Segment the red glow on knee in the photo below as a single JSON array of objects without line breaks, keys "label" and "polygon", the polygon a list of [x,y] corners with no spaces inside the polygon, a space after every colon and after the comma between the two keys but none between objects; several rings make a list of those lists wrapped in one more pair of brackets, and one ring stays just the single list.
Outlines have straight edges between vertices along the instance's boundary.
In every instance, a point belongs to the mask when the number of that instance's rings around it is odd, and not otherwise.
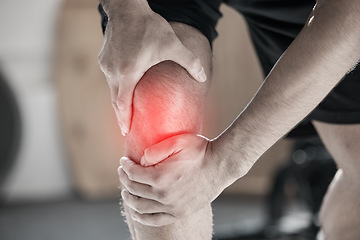
[{"label": "red glow on knee", "polygon": [[[146,148],[164,140],[172,136],[183,133],[193,133],[197,132],[200,121],[196,121],[196,111],[188,111],[192,108],[183,97],[174,99],[165,99],[164,96],[169,96],[169,94],[163,95],[157,91],[156,94],[149,93],[147,98],[144,94],[142,99],[134,98],[132,123],[130,131],[126,138],[126,148],[129,152],[133,152],[139,160]],[[148,92],[152,92],[150,88]]]},{"label": "red glow on knee", "polygon": [[[125,152],[129,157],[133,156],[136,160],[140,160],[144,150],[149,147],[172,136],[184,133],[199,133],[202,125],[199,116],[202,116],[202,107],[199,103],[198,92],[193,90],[194,79],[189,78],[188,73],[179,66],[169,63],[162,66],[169,66],[156,73],[149,71],[136,86],[133,99],[133,112],[130,130],[126,138],[126,143]],[[180,73],[174,74],[169,71],[173,68],[180,69]],[[166,77],[176,75],[176,78]]]}]

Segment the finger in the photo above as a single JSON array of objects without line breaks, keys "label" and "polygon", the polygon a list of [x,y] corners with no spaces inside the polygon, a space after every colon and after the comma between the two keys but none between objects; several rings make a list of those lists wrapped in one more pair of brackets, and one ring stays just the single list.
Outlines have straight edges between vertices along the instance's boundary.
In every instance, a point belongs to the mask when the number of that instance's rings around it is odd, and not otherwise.
[{"label": "finger", "polygon": [[140,162],[142,166],[149,166],[157,164],[171,156],[174,155],[179,152],[183,149],[183,145],[182,143],[185,136],[183,135],[178,135],[169,138],[146,149],[145,150]]},{"label": "finger", "polygon": [[153,182],[154,176],[153,178],[154,171],[150,171],[154,169],[147,168],[137,164],[128,158],[123,156],[120,160],[120,164],[130,180],[133,181],[144,184],[152,185],[150,184]]},{"label": "finger", "polygon": [[125,188],[127,190],[132,194],[140,197],[149,199],[156,200],[155,195],[151,186],[133,181],[131,181],[128,177],[128,176],[121,166],[118,169],[119,179],[122,184]]},{"label": "finger", "polygon": [[121,195],[127,205],[135,211],[141,214],[147,214],[160,213],[164,212],[165,208],[165,205],[153,200],[137,196],[132,194],[128,191],[126,189],[122,190]]},{"label": "finger", "polygon": [[134,78],[132,77],[128,77],[127,79],[123,79],[119,82],[121,82],[121,85],[119,87],[116,103],[119,110],[119,120],[120,126],[122,133],[124,136],[129,132],[131,124],[132,110],[132,104],[134,88],[135,88],[136,84],[139,79],[138,78],[136,82],[129,78]]},{"label": "finger", "polygon": [[199,82],[205,82],[207,78],[205,71],[203,67],[199,58],[195,56],[196,55],[192,52],[186,47],[178,40],[176,47],[175,47],[173,52],[169,53],[170,55],[168,56],[169,60],[171,60],[177,63],[186,69],[191,76],[196,80]]},{"label": "finger", "polygon": [[132,194],[136,196],[150,200],[153,200],[161,204],[166,205],[172,200],[170,199],[169,198],[169,194],[167,194],[163,191],[158,191],[160,190],[152,187],[152,186],[145,184],[138,183],[130,180],[127,175],[125,171],[120,166],[118,169],[119,179],[123,186],[124,190],[127,190]]},{"label": "finger", "polygon": [[110,89],[111,98],[113,102],[114,104],[116,99],[117,99],[119,87],[118,83],[113,82],[110,80],[109,79],[107,75],[108,74],[104,74],[107,76],[109,88],[110,88]]},{"label": "finger", "polygon": [[117,98],[119,89],[119,85],[116,83],[110,83],[109,79],[108,81],[110,90],[111,99],[113,108],[115,112],[119,126],[120,128],[120,114],[119,109],[117,103]]},{"label": "finger", "polygon": [[134,212],[132,216],[132,219],[144,225],[156,227],[159,227],[171,224],[177,221],[177,219],[173,216],[169,214],[164,213],[148,214],[140,214],[136,212]]},{"label": "finger", "polygon": [[111,101],[112,105],[113,108],[115,113],[118,124],[121,130],[120,117],[120,113],[119,108],[117,104],[117,97],[119,89],[119,87],[117,86],[110,86]]}]

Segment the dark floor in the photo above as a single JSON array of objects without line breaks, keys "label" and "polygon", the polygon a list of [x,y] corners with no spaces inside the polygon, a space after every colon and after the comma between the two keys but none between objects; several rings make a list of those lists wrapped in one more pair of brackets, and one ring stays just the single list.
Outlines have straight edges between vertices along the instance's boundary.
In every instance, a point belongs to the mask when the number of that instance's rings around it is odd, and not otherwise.
[{"label": "dark floor", "polygon": [[[79,200],[75,198],[57,202],[45,203],[21,204],[11,205],[0,208],[0,240],[20,240],[24,239],[29,240],[88,240],[97,239],[106,240],[122,240],[131,239],[126,225],[120,215],[118,200],[112,200],[100,202],[91,202]],[[229,236],[237,232],[247,232],[260,226],[264,221],[264,214],[265,212],[263,202],[259,199],[254,198],[232,197],[221,196],[213,203],[214,215],[214,228],[216,237]],[[297,227],[303,225],[309,217],[303,212],[294,209],[296,217],[285,221],[285,228]]]}]

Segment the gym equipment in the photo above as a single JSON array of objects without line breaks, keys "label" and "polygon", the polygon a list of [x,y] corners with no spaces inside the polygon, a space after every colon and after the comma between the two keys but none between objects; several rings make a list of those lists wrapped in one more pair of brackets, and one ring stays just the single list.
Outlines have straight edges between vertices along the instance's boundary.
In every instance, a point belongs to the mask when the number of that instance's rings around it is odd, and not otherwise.
[{"label": "gym equipment", "polygon": [[21,133],[21,126],[20,115],[17,102],[13,93],[8,85],[6,80],[4,76],[0,70],[0,205],[3,200],[2,185],[10,171],[11,168],[14,163],[19,147],[20,143]]}]

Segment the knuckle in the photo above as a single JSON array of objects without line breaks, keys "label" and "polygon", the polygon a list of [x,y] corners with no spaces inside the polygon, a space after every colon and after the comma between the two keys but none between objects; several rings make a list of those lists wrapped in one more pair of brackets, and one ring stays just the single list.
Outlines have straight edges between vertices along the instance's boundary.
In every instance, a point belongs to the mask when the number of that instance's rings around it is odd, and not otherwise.
[{"label": "knuckle", "polygon": [[116,101],[117,107],[119,110],[123,110],[126,109],[127,104],[126,103],[124,100],[118,100]]},{"label": "knuckle", "polygon": [[98,63],[100,67],[100,68],[108,77],[113,78],[119,79],[121,80],[132,73],[132,65],[129,63],[119,63],[116,61],[110,59],[102,54],[101,53],[98,57]]},{"label": "knuckle", "polygon": [[114,71],[113,64],[104,57],[99,57],[98,62],[101,70],[105,73],[110,76],[112,76],[112,74]]},{"label": "knuckle", "polygon": [[157,178],[154,182],[154,186],[162,192],[163,192],[166,187],[166,186],[162,180],[160,179],[162,178]]},{"label": "knuckle", "polygon": [[157,193],[157,199],[161,201],[166,197],[166,193],[164,191],[160,191],[158,192]]},{"label": "knuckle", "polygon": [[162,178],[160,174],[153,174],[155,175],[151,176],[151,180],[149,181],[152,183],[152,187],[153,186],[157,189],[162,190],[163,187]]},{"label": "knuckle", "polygon": [[171,199],[169,193],[166,191],[160,191],[158,194],[158,198],[160,202],[166,205],[167,205],[171,203]]},{"label": "knuckle", "polygon": [[135,198],[133,202],[133,207],[135,211],[136,211],[140,214],[144,214],[145,213],[143,208],[142,204],[138,203],[140,202],[136,200],[138,199],[135,200]]},{"label": "knuckle", "polygon": [[116,100],[112,100],[112,105],[115,110],[119,109],[118,108],[118,105]]}]

